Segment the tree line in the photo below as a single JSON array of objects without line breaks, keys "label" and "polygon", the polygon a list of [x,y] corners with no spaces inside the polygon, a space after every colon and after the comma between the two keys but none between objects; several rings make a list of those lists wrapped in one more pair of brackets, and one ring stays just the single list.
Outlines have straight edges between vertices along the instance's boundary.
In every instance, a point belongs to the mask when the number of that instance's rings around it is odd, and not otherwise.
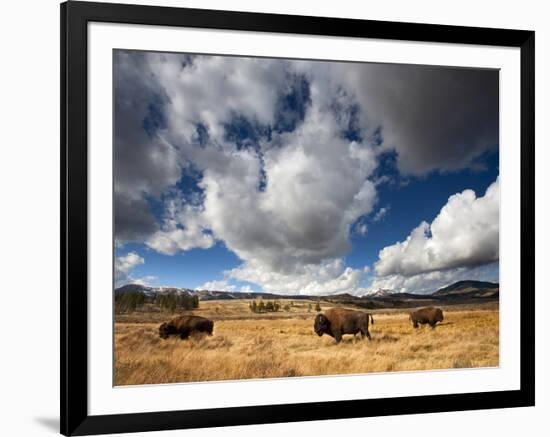
[{"label": "tree line", "polygon": [[138,292],[126,292],[115,296],[115,311],[117,314],[133,312],[143,307],[147,301],[159,306],[164,311],[175,312],[179,310],[191,310],[199,307],[199,297],[186,294],[170,293],[156,294],[152,299],[147,299],[144,293]]},{"label": "tree line", "polygon": [[196,295],[192,296],[192,295],[172,293],[168,293],[166,294],[157,294],[155,298],[154,303],[158,304],[161,309],[173,312],[177,310],[191,310],[199,307],[199,297]]},{"label": "tree line", "polygon": [[250,302],[249,307],[252,312],[257,313],[272,312],[276,312],[280,310],[280,303],[277,301],[269,301],[265,302],[262,300],[258,301],[254,300]]},{"label": "tree line", "polygon": [[[262,300],[258,301],[254,300],[249,303],[249,309],[255,313],[276,312],[280,310],[282,305],[277,301],[269,301],[265,302]],[[320,312],[322,309],[319,301],[317,301],[315,305],[315,311]],[[292,301],[289,307],[288,304],[283,307],[283,311],[290,311],[290,306],[294,306]],[[313,309],[311,302],[308,306],[308,313]]]},{"label": "tree line", "polygon": [[145,294],[138,292],[127,292],[115,296],[115,311],[117,314],[124,313],[132,312],[141,307],[145,304]]}]

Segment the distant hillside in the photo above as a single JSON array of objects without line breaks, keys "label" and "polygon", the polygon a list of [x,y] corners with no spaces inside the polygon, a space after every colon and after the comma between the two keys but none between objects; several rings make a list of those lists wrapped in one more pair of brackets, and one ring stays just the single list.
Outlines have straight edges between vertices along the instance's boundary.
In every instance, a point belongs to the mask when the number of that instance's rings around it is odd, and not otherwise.
[{"label": "distant hillside", "polygon": [[259,298],[267,300],[289,299],[294,300],[321,300],[335,303],[360,306],[368,309],[410,307],[426,305],[451,304],[495,300],[499,299],[499,284],[470,280],[456,282],[438,290],[431,294],[406,293],[385,289],[374,290],[368,294],[361,296],[352,295],[348,293],[318,296],[312,295],[287,295],[263,292],[246,292],[207,290],[197,290],[184,288],[164,287],[153,287],[136,284],[127,284],[114,290],[116,298],[124,293],[135,292],[143,293],[149,302],[159,295],[168,294],[174,294],[196,296],[202,301],[217,300],[253,300]]},{"label": "distant hillside", "polygon": [[285,295],[263,292],[243,292],[229,291],[207,290],[197,290],[185,288],[167,287],[152,287],[139,284],[127,284],[115,289],[115,297],[125,293],[135,292],[142,293],[149,297],[153,297],[160,294],[184,294],[194,296],[198,296],[200,300],[206,301],[211,300],[224,300],[247,299],[249,300],[258,298],[269,299],[314,299],[316,296],[294,295]]},{"label": "distant hillside", "polygon": [[153,296],[155,293],[155,288],[146,286],[139,284],[127,284],[115,289],[115,296],[117,297],[123,294],[128,293],[142,293],[148,296]]},{"label": "distant hillside", "polygon": [[470,296],[471,297],[491,297],[499,293],[499,284],[495,283],[470,280],[463,281],[459,281],[448,286],[440,289],[433,293],[432,295],[436,297]]}]

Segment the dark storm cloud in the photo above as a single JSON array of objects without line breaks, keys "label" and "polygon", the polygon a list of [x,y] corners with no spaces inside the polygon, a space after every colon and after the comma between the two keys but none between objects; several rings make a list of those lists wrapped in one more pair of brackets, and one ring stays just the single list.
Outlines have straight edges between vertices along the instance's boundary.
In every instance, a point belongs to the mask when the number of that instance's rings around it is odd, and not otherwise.
[{"label": "dark storm cloud", "polygon": [[[163,107],[167,99],[163,89],[156,79],[144,53],[136,52],[116,51],[114,64],[115,110],[114,137],[115,207],[115,237],[119,242],[134,241],[143,241],[158,228],[145,197],[146,195],[159,196],[167,188],[176,183],[180,176],[181,170],[176,150],[170,145],[162,142],[156,134],[159,129],[164,128],[166,123],[163,112]],[[158,63],[163,61],[163,55],[153,55]]]},{"label": "dark storm cloud", "polygon": [[127,196],[115,194],[115,239],[120,243],[132,241],[140,242],[155,232],[158,228],[154,217],[151,213],[147,202],[144,198],[132,199]]},{"label": "dark storm cloud", "polygon": [[488,150],[498,147],[499,97],[499,74],[496,70],[372,64],[342,68],[347,76],[360,104],[363,127],[373,129],[380,125],[384,149],[394,149],[398,153],[397,164],[401,174],[421,175],[434,171],[446,172],[470,167],[474,160]]}]

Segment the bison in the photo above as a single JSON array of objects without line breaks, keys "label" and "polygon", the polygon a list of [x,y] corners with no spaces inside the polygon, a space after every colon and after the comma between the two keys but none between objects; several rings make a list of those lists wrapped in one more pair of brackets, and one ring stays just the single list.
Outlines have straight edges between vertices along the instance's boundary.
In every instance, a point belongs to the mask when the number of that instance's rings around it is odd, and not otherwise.
[{"label": "bison", "polygon": [[443,313],[441,309],[431,306],[429,307],[421,308],[415,311],[412,311],[409,316],[409,319],[415,328],[418,328],[418,324],[429,324],[433,328],[435,328],[436,324],[443,321],[444,319]]},{"label": "bison", "polygon": [[180,316],[175,318],[168,322],[162,323],[159,328],[159,336],[164,339],[166,339],[172,335],[177,335],[182,339],[186,339],[194,332],[205,332],[212,336],[213,328],[213,321],[203,317],[191,315],[186,316]]},{"label": "bison", "polygon": [[360,311],[336,308],[331,308],[323,314],[318,314],[315,319],[314,324],[314,331],[320,336],[327,334],[335,339],[336,343],[340,343],[343,334],[354,334],[361,333],[362,339],[365,335],[370,341],[371,337],[368,328],[370,316],[371,324],[375,324],[371,314]]}]

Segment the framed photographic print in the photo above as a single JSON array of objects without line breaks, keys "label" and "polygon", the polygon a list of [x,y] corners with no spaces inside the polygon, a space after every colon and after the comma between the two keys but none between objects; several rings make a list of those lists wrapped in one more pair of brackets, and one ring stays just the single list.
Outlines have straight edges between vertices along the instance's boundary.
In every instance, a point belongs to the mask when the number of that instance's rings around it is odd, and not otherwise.
[{"label": "framed photographic print", "polygon": [[534,32],[527,31],[68,1],[61,5],[62,366],[61,433],[79,435],[525,406],[534,406]]}]

